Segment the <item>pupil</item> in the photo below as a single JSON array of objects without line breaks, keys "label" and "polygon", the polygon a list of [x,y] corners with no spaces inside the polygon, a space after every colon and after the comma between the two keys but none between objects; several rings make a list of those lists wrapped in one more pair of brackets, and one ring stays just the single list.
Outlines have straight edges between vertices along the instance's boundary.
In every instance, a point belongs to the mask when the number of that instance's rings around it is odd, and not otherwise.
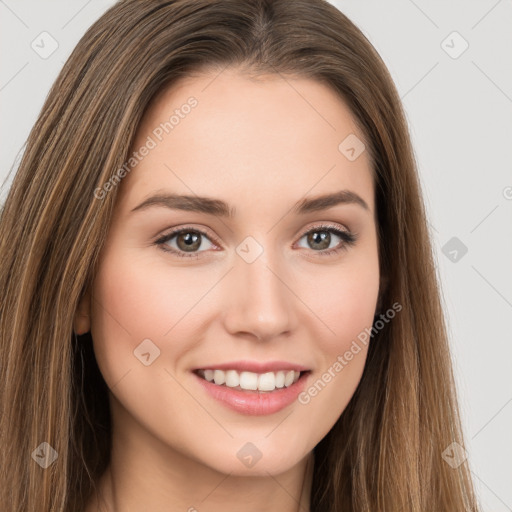
[{"label": "pupil", "polygon": [[199,235],[188,232],[178,238],[178,245],[181,245],[180,241],[181,243],[182,241],[185,245],[185,250],[193,249],[197,249],[199,247],[200,243],[198,243],[199,237]]},{"label": "pupil", "polygon": [[322,232],[314,232],[309,236],[310,240],[308,240],[314,244],[320,244],[319,250],[320,249],[324,249],[330,246],[330,233],[324,231]]}]

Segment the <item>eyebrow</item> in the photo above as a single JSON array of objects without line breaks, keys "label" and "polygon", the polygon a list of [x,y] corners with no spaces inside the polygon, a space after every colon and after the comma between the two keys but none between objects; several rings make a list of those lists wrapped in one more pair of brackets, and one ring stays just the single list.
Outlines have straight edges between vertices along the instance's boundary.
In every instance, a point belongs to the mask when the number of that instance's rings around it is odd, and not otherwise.
[{"label": "eyebrow", "polygon": [[[236,208],[232,207],[227,203],[222,200],[206,197],[159,193],[152,196],[146,199],[140,204],[131,210],[132,212],[143,210],[152,207],[163,207],[187,211],[204,213],[221,217],[233,218],[236,212]],[[360,206],[369,212],[370,209],[367,203],[356,193],[348,190],[342,190],[337,192],[304,199],[296,203],[292,208],[292,212],[301,215],[313,212],[320,211],[342,204],[355,204]]]}]

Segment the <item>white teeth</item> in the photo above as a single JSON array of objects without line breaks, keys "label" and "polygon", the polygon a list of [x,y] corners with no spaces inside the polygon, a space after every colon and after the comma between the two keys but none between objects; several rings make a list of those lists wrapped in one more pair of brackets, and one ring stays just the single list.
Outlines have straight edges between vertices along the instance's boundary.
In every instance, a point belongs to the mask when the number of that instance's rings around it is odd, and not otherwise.
[{"label": "white teeth", "polygon": [[226,370],[228,371],[208,369],[209,370],[200,370],[199,374],[205,378],[208,382],[213,382],[217,385],[225,385],[233,388],[238,386],[242,389],[246,390],[273,391],[284,387],[288,387],[297,382],[300,376],[300,372],[291,370],[287,371],[267,372],[263,374],[259,374],[252,372],[244,371],[240,373],[235,370]]},{"label": "white teeth", "polygon": [[220,385],[224,384],[225,380],[225,372],[221,370],[214,370],[214,380],[215,384]]},{"label": "white teeth", "polygon": [[225,372],[225,382],[226,386],[231,387],[235,387],[239,385],[240,383],[240,378],[238,372],[234,370],[229,370]]},{"label": "white teeth", "polygon": [[284,387],[285,379],[285,372],[283,371],[277,371],[275,375],[275,387],[278,388],[282,388]]},{"label": "white teeth", "polygon": [[273,372],[269,372],[264,374],[259,375],[258,381],[257,384],[258,389],[262,391],[272,391],[276,388],[275,384],[276,378],[274,373]]},{"label": "white teeth", "polygon": [[242,389],[250,390],[254,390],[258,389],[258,374],[250,372],[245,371],[240,374],[239,384]]},{"label": "white teeth", "polygon": [[294,375],[294,371],[288,371],[285,376],[285,386],[288,387],[293,383]]}]

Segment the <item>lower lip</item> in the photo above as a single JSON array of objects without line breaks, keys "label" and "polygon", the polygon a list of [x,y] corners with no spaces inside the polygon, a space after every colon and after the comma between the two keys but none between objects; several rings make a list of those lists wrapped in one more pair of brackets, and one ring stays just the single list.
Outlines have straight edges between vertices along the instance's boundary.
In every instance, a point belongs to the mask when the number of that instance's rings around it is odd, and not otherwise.
[{"label": "lower lip", "polygon": [[297,381],[288,387],[277,389],[271,392],[247,391],[243,391],[228,387],[224,385],[220,386],[210,382],[194,373],[195,377],[207,392],[214,398],[229,408],[239,413],[247,415],[267,415],[275,413],[283,409],[293,403],[304,388],[309,372],[300,375],[301,377]]}]

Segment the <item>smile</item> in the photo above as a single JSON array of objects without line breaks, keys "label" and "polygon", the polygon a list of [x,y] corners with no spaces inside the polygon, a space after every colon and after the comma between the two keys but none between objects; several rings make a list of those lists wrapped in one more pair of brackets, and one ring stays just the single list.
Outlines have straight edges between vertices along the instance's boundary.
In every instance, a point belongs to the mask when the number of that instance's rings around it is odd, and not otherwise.
[{"label": "smile", "polygon": [[227,370],[217,369],[199,369],[196,373],[205,380],[218,386],[250,391],[272,392],[276,389],[286,388],[298,381],[303,372],[292,370],[283,370],[272,372],[258,373],[247,371],[239,371],[232,369]]}]

